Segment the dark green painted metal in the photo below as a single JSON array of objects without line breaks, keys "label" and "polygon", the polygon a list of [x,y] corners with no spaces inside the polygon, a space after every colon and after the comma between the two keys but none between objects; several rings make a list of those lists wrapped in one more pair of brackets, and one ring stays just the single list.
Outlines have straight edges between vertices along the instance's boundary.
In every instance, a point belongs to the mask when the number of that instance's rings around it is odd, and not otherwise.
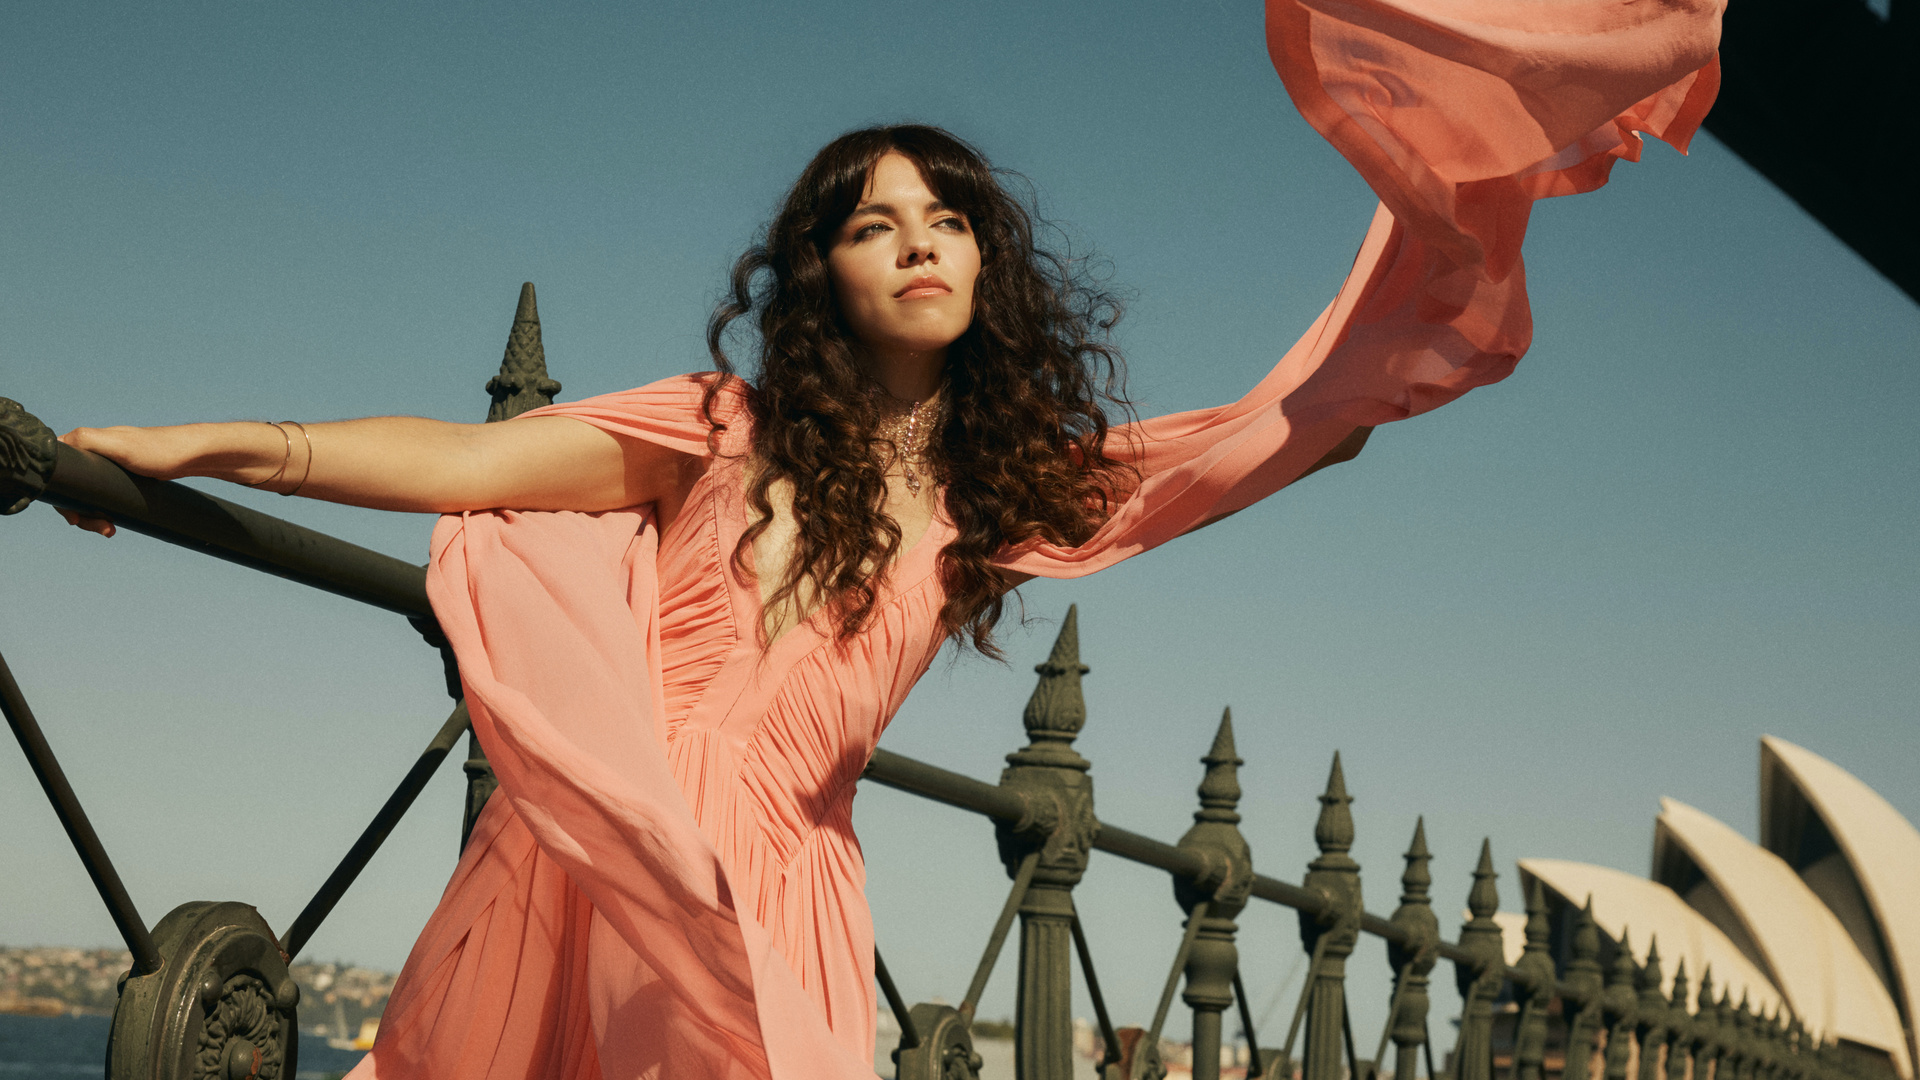
[{"label": "dark green painted metal", "polygon": [[79,802],[3,656],[0,656],[0,705],[35,774],[134,959],[132,970],[138,975],[158,970],[162,960],[154,941]]},{"label": "dark green painted metal", "polygon": [[1237,916],[1247,904],[1253,877],[1251,849],[1238,828],[1237,804],[1242,794],[1236,771],[1243,762],[1235,751],[1230,709],[1223,714],[1208,753],[1201,760],[1206,767],[1197,792],[1201,806],[1178,846],[1202,854],[1212,871],[1203,878],[1174,878],[1174,896],[1193,922],[1204,904],[1205,918],[1200,920],[1184,965],[1185,987],[1182,998],[1192,1011],[1192,1076],[1197,1080],[1215,1080],[1219,1077],[1223,1011],[1235,1001],[1233,985],[1239,962],[1235,941]]},{"label": "dark green painted metal", "polygon": [[13,399],[0,397],[0,515],[12,515],[21,512],[44,491],[55,467],[58,442],[53,431]]},{"label": "dark green painted metal", "polygon": [[1431,856],[1424,833],[1424,817],[1417,819],[1414,833],[1405,857],[1400,904],[1391,917],[1392,925],[1403,933],[1402,942],[1388,944],[1388,961],[1395,973],[1395,996],[1389,1011],[1387,1029],[1396,1048],[1395,1080],[1414,1080],[1418,1073],[1419,1055],[1427,1040],[1427,1016],[1430,1005],[1429,975],[1437,960],[1438,924],[1429,898]]},{"label": "dark green painted metal", "polygon": [[1466,906],[1473,917],[1461,928],[1460,947],[1474,955],[1478,963],[1470,965],[1456,964],[1455,980],[1463,1001],[1463,1017],[1454,1055],[1453,1075],[1458,1080],[1492,1080],[1493,1060],[1492,1035],[1493,1007],[1506,973],[1502,932],[1492,917],[1498,908],[1497,878],[1491,854],[1490,838],[1483,843]]},{"label": "dark green painted metal", "polygon": [[109,1041],[106,1073],[109,1080],[205,1080],[209,1078],[293,1080],[297,1067],[299,989],[270,929],[251,906],[230,902],[190,902],[173,909],[155,928],[154,937],[164,962],[151,974],[128,977],[122,986]]},{"label": "dark green painted metal", "polygon": [[877,947],[874,952],[875,976],[901,1031],[901,1037],[898,1045],[900,1050],[910,1050],[919,1046],[922,1040],[910,1011],[898,989]]},{"label": "dark green painted metal", "polygon": [[6,512],[17,512],[33,499],[95,516],[109,517],[123,528],[408,616],[432,616],[424,591],[424,569],[173,482],[134,476],[106,458],[51,440],[51,430],[13,401],[0,397],[0,498]]},{"label": "dark green painted metal", "polygon": [[1528,884],[1526,910],[1525,948],[1517,966],[1535,976],[1533,988],[1524,992],[1520,1015],[1516,1023],[1512,1074],[1515,1080],[1542,1080],[1549,1023],[1548,1015],[1553,997],[1554,964],[1549,949],[1550,928],[1543,888],[1539,880],[1535,879]]},{"label": "dark green painted metal", "polygon": [[1630,934],[1624,930],[1609,969],[1602,998],[1602,1007],[1608,1032],[1604,1058],[1605,1080],[1626,1080],[1633,1043],[1633,1023],[1636,1000],[1635,979],[1635,965],[1631,953]]},{"label": "dark green painted metal", "polygon": [[488,381],[485,388],[493,400],[487,418],[488,422],[506,420],[551,403],[563,386],[550,378],[546,365],[535,288],[531,281],[522,284],[499,373]]},{"label": "dark green painted metal", "polygon": [[122,528],[407,616],[430,616],[422,568],[173,482],[132,475],[104,457],[58,443],[56,467],[40,500],[53,505],[111,519]]},{"label": "dark green painted metal", "polygon": [[1186,920],[1182,939],[1177,949],[1154,1014],[1153,1022],[1139,1044],[1146,1052],[1133,1055],[1131,1076],[1136,1080],[1149,1076],[1149,1067],[1160,1067],[1162,1077],[1165,1071],[1158,1058],[1158,1048],[1175,993],[1178,989],[1196,938],[1204,921],[1209,902],[1204,899],[1198,901]]},{"label": "dark green painted metal", "polygon": [[1121,1063],[1121,1045],[1099,984],[1090,947],[1076,909],[1071,924],[1074,945],[1094,1008],[1102,1040],[1103,1055],[1099,1070],[1103,1077]]},{"label": "dark green painted metal", "polygon": [[1260,1046],[1251,1010],[1251,1003],[1245,989],[1241,971],[1237,967],[1233,976],[1232,985],[1244,1038],[1249,1050],[1249,1060],[1246,1078],[1252,1080],[1266,1074],[1267,1054]]},{"label": "dark green painted metal", "polygon": [[280,939],[280,949],[290,957],[297,957],[314,932],[348,889],[413,803],[469,724],[467,706],[462,702],[457,704],[448,718],[348,852]]},{"label": "dark green painted metal", "polygon": [[920,1033],[921,1041],[917,1046],[900,1048],[893,1052],[897,1080],[973,1080],[984,1063],[973,1047],[968,1021],[950,1006],[920,1002],[913,1007],[910,1015],[912,1027]]},{"label": "dark green painted metal", "polygon": [[1566,991],[1581,1004],[1569,1017],[1568,1045],[1563,1080],[1588,1080],[1601,1028],[1600,1000],[1605,982],[1599,962],[1599,936],[1590,899],[1576,915],[1572,934],[1571,955],[1565,974]]},{"label": "dark green painted metal", "polygon": [[1028,852],[1018,867],[1006,901],[994,926],[968,989],[958,1010],[969,1024],[974,1020],[979,1000],[984,992],[1015,918],[1020,910],[1037,868],[1041,852],[1037,849]]},{"label": "dark green painted metal", "polygon": [[1094,814],[1090,764],[1071,747],[1087,718],[1080,680],[1090,670],[1079,659],[1076,607],[1070,606],[1047,661],[1035,667],[1038,681],[1022,717],[1029,745],[1008,756],[1000,786],[1023,796],[1029,812],[1022,821],[995,824],[1001,856],[1011,876],[1037,850],[1038,858],[1020,903],[1020,964],[1017,994],[1015,1071],[1018,1080],[1046,1080],[1069,1077],[1073,1066],[1071,997],[1073,888],[1083,877],[1099,823]]},{"label": "dark green painted metal", "polygon": [[1690,1029],[1694,1035],[1692,1042],[1692,1076],[1698,1080],[1703,1080],[1718,1070],[1717,1062],[1720,1049],[1718,1026],[1719,1017],[1713,991],[1712,971],[1710,965],[1703,970],[1696,998],[1696,1012]]},{"label": "dark green painted metal", "polygon": [[1356,837],[1339,753],[1335,753],[1314,833],[1320,854],[1310,862],[1304,886],[1324,899],[1322,909],[1316,915],[1300,914],[1299,922],[1303,945],[1317,956],[1303,993],[1307,996],[1302,1080],[1341,1080],[1347,1027],[1345,993],[1345,961],[1357,944],[1364,909],[1358,863],[1348,854]]},{"label": "dark green painted metal", "polygon": [[1686,1080],[1694,1048],[1697,1044],[1691,1017],[1687,1010],[1689,982],[1685,959],[1683,956],[1677,963],[1667,1004],[1667,1019],[1669,1036],[1665,1070],[1666,1080]]},{"label": "dark green painted metal", "polygon": [[[560,383],[548,377],[534,285],[527,281],[522,285],[499,372],[485,384],[492,401],[486,419],[489,423],[509,420],[530,410],[549,405],[562,388]],[[497,779],[476,733],[469,732],[467,760],[462,764],[467,780],[461,837],[462,851],[485,804],[497,788]],[[450,686],[458,680],[449,672]]]},{"label": "dark green painted metal", "polygon": [[1636,1036],[1640,1050],[1636,1080],[1664,1080],[1660,1065],[1661,1051],[1667,1047],[1670,1033],[1665,999],[1661,995],[1663,973],[1656,936],[1649,939],[1647,960],[1639,969],[1636,978]]}]

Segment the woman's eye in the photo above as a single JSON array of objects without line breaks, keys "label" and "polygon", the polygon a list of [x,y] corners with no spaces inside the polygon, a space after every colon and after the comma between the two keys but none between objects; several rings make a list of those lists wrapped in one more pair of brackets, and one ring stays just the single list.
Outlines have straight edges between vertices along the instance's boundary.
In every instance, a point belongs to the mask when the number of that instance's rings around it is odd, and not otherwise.
[{"label": "woman's eye", "polygon": [[964,218],[951,217],[942,219],[936,223],[936,227],[944,227],[957,232],[964,233],[968,231],[967,223]]},{"label": "woman's eye", "polygon": [[880,222],[872,222],[856,230],[852,237],[854,241],[862,241],[878,234],[886,229],[885,224]]}]

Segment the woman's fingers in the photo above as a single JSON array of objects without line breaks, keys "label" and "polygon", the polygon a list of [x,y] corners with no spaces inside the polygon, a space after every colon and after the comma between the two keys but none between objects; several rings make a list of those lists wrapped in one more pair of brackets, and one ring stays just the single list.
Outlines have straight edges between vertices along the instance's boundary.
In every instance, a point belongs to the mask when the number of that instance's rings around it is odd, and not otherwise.
[{"label": "woman's fingers", "polygon": [[112,520],[108,518],[83,515],[75,511],[55,506],[56,511],[70,524],[87,531],[95,532],[104,537],[112,537],[118,531]]}]

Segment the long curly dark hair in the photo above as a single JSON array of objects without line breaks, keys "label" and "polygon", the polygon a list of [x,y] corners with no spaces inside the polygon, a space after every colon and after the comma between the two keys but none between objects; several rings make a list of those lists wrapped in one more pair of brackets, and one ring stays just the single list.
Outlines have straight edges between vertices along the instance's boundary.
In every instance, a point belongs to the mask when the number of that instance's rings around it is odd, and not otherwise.
[{"label": "long curly dark hair", "polygon": [[[833,140],[809,162],[761,239],[733,265],[728,293],[709,319],[707,341],[715,366],[726,377],[736,370],[723,347],[734,321],[753,315],[758,332],[758,369],[746,388],[756,468],[746,496],[755,518],[732,556],[743,569],[751,544],[772,523],[771,487],[790,482],[797,537],[793,558],[767,608],[812,592],[826,605],[841,639],[863,629],[874,611],[877,579],[901,552],[902,531],[886,510],[885,456],[875,451],[882,403],[856,357],[857,344],[836,302],[826,261],[838,231],[860,200],[875,164],[890,151],[912,160],[935,197],[966,216],[981,253],[972,325],[948,350],[944,392],[949,418],[928,449],[930,468],[944,487],[944,507],[958,534],[938,555],[945,601],[939,618],[948,635],[997,658],[993,634],[1014,579],[991,561],[1003,548],[1036,538],[1067,545],[1087,539],[1137,477],[1129,464],[1106,456],[1110,412],[1128,416],[1123,363],[1108,334],[1123,310],[1117,298],[1090,280],[1085,260],[1036,246],[1034,213],[1004,188],[997,173],[977,150],[941,128],[898,124],[853,131]],[[712,422],[714,397],[728,377],[710,382],[706,414]]]}]

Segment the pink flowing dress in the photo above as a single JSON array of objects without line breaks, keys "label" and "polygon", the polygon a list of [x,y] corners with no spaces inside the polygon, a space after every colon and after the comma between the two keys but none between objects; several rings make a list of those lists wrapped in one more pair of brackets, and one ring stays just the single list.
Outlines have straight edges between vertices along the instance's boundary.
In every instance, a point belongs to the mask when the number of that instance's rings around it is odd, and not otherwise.
[{"label": "pink flowing dress", "polygon": [[[716,406],[729,427],[682,511],[662,533],[647,507],[604,513],[475,512],[444,518],[433,536],[429,596],[458,657],[475,728],[501,780],[393,993],[375,1046],[354,1078],[781,1078],[871,1077],[875,1031],[872,929],[850,811],[857,780],[887,723],[942,646],[936,554],[953,532],[940,518],[885,576],[872,625],[848,642],[833,642],[816,617],[764,645],[757,585],[732,571],[728,558],[747,523],[741,473],[750,435],[736,390]],[[1005,567],[1031,576],[1072,577],[1097,571],[1264,497],[1295,480],[1353,429],[1422,413],[1509,373],[1532,333],[1519,248],[1532,200],[1599,187],[1617,158],[1637,159],[1643,131],[1684,149],[1716,91],[1720,0],[1271,0],[1266,11],[1270,52],[1298,108],[1361,172],[1382,200],[1347,282],[1261,384],[1235,404],[1146,421],[1122,432],[1144,475],[1141,486],[1088,542],[1071,547],[1034,543],[1003,553]],[[710,453],[697,376],[543,410],[691,454]]]}]

